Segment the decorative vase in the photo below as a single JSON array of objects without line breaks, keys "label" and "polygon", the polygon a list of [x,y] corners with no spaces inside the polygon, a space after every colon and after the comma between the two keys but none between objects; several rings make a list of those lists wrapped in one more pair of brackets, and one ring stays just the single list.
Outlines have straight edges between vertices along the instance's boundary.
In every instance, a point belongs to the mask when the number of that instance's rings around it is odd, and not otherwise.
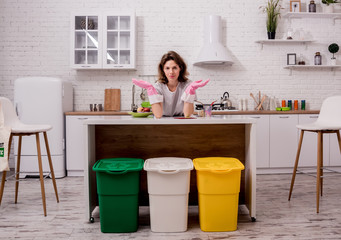
[{"label": "decorative vase", "polygon": [[334,11],[334,5],[333,4],[329,4],[329,5],[324,4],[323,8],[323,12],[326,13],[333,13]]},{"label": "decorative vase", "polygon": [[276,32],[267,32],[268,36],[268,39],[275,39]]},{"label": "decorative vase", "polygon": [[334,66],[336,65],[336,58],[331,58],[331,65]]}]

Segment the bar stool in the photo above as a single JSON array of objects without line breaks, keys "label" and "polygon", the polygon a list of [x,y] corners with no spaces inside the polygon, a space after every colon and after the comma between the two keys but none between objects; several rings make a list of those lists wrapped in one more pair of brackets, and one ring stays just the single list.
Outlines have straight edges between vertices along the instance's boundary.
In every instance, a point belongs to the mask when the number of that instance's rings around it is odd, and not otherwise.
[{"label": "bar stool", "polygon": [[308,124],[301,125],[297,125],[297,128],[301,130],[300,133],[300,138],[297,151],[295,164],[294,166],[290,189],[288,200],[290,201],[295,180],[299,159],[303,138],[305,131],[317,133],[317,170],[316,193],[316,212],[319,213],[319,199],[320,193],[322,197],[323,181],[323,134],[336,133],[341,153],[341,142],[339,130],[341,129],[341,96],[333,96],[329,97],[323,101],[320,112],[318,118],[315,122]]},{"label": "bar stool", "polygon": [[[5,126],[11,127],[11,132],[9,141],[8,152],[8,156],[10,156],[11,143],[13,136],[19,136],[18,149],[17,166],[15,174],[16,179],[15,192],[15,203],[17,203],[19,183],[20,160],[22,137],[25,136],[35,135],[36,139],[39,171],[41,188],[43,206],[44,212],[44,216],[47,216],[46,209],[45,190],[44,185],[43,170],[42,163],[40,146],[39,133],[43,133],[45,142],[50,170],[55,193],[57,202],[59,202],[59,200],[53,167],[50,152],[46,131],[53,129],[51,125],[30,125],[24,124],[20,121],[10,100],[4,97],[0,97],[0,101],[3,109]],[[6,178],[6,171],[3,171],[1,184],[0,189],[0,206],[2,199]]]}]

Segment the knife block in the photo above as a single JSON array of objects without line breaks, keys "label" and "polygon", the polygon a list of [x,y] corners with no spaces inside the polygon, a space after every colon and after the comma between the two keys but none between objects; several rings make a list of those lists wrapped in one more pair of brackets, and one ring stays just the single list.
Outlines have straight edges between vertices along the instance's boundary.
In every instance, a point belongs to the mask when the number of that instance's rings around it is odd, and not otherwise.
[{"label": "knife block", "polygon": [[120,102],[121,94],[120,89],[105,89],[104,109],[104,111],[119,111],[120,109]]}]

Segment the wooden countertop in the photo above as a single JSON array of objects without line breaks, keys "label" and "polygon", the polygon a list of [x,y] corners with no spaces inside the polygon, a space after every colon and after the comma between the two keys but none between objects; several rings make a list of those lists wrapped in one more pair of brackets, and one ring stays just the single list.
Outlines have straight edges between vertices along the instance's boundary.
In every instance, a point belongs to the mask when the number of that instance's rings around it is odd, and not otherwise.
[{"label": "wooden countertop", "polygon": [[[255,111],[257,110],[253,110],[251,111],[215,111],[211,113],[214,115],[248,115],[269,114],[319,114],[319,110],[305,110],[277,111],[263,110]],[[105,115],[128,115],[128,111],[92,111],[94,112],[86,111],[76,111],[74,112],[65,112],[65,115],[92,115],[96,116]]]}]

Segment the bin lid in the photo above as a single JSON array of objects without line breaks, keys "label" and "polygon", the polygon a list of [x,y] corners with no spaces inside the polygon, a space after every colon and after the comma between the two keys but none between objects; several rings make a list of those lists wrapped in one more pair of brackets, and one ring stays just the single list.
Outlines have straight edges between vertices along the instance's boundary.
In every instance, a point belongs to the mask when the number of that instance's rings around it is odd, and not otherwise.
[{"label": "bin lid", "polygon": [[193,164],[192,160],[188,158],[170,157],[161,157],[159,158],[152,158],[146,159],[146,160],[144,164],[144,170],[149,171],[188,171],[193,169]]},{"label": "bin lid", "polygon": [[93,170],[98,172],[117,171],[117,172],[124,171],[138,171],[142,170],[144,161],[142,160],[144,159],[130,158],[106,158],[108,159],[103,159],[99,160],[94,164],[93,169]]},{"label": "bin lid", "polygon": [[235,158],[221,157],[208,157],[204,158],[197,158],[193,160],[193,163],[196,170],[205,171],[218,170],[216,171],[227,170],[243,170],[244,166],[239,160]]}]

